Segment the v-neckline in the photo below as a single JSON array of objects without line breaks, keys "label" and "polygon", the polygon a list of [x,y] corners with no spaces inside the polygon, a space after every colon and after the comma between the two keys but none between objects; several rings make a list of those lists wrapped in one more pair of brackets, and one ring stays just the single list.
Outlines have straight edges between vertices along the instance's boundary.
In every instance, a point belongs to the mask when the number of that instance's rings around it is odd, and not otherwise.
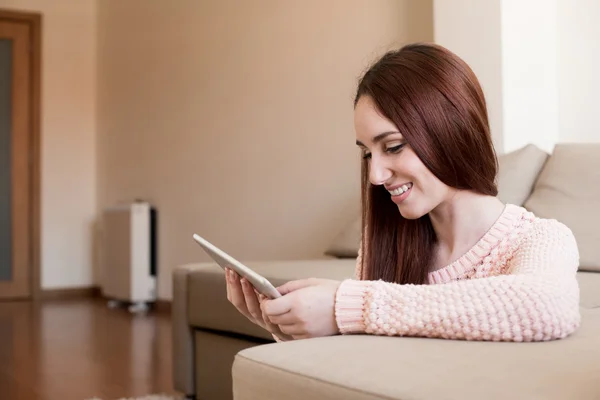
[{"label": "v-neckline", "polygon": [[455,280],[466,272],[472,269],[481,262],[483,258],[489,254],[510,231],[518,217],[523,214],[523,208],[513,204],[506,204],[504,209],[500,215],[485,234],[472,247],[456,260],[445,266],[428,274],[429,283],[443,283]]}]

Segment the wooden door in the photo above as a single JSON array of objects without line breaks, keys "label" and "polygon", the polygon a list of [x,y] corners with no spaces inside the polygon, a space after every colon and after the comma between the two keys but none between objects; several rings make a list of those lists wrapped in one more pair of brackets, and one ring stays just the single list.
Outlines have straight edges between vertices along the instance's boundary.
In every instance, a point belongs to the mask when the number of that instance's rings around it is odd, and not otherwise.
[{"label": "wooden door", "polygon": [[0,12],[0,299],[30,298],[33,292],[34,258],[33,190],[35,186],[33,155],[33,122],[33,105],[34,87],[32,83],[33,71],[32,23],[5,16]]}]

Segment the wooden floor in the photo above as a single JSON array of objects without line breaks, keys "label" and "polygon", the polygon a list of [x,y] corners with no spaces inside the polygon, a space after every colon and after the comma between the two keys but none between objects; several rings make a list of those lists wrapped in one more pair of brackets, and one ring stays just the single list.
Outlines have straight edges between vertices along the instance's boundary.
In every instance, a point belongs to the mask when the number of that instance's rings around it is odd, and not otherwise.
[{"label": "wooden floor", "polygon": [[170,320],[168,314],[152,312],[147,315],[132,316],[126,309],[109,309],[103,300],[64,300],[43,303],[38,305],[26,302],[0,302],[0,400],[82,400],[96,397],[104,400],[158,393],[173,394],[171,374],[171,343]]}]

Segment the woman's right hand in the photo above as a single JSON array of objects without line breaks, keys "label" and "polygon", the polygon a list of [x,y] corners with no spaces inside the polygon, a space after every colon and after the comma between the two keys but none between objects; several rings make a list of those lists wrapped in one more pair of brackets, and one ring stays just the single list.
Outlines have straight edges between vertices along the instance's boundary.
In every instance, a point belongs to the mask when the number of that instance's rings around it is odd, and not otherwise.
[{"label": "woman's right hand", "polygon": [[256,325],[260,326],[282,341],[292,340],[293,338],[289,335],[284,334],[279,328],[279,326],[271,323],[266,315],[262,311],[260,304],[260,299],[265,297],[258,294],[251,284],[246,279],[242,278],[234,271],[227,268],[225,273],[227,288],[227,298],[238,310],[243,315]]}]

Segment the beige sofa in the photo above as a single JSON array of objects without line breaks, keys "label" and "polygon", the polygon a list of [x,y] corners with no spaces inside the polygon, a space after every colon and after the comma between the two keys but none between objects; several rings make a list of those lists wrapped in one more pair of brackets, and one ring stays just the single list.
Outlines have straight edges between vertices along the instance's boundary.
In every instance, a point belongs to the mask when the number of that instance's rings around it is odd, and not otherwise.
[{"label": "beige sofa", "polygon": [[[503,201],[524,206],[542,217],[555,218],[571,226],[580,247],[580,273],[582,325],[578,332],[565,340],[542,343],[495,343],[363,335],[339,336],[279,343],[274,343],[270,335],[247,321],[227,302],[223,272],[216,264],[204,263],[178,266],[174,275],[173,323],[174,377],[175,388],[188,396],[203,400],[230,399],[242,400],[257,399],[403,399],[600,399],[600,144],[559,144],[550,155],[531,145],[500,157],[499,196]],[[276,284],[304,277],[322,277],[340,279],[352,277],[359,237],[359,224],[356,218],[341,233],[321,260],[276,261],[249,264]]]}]

